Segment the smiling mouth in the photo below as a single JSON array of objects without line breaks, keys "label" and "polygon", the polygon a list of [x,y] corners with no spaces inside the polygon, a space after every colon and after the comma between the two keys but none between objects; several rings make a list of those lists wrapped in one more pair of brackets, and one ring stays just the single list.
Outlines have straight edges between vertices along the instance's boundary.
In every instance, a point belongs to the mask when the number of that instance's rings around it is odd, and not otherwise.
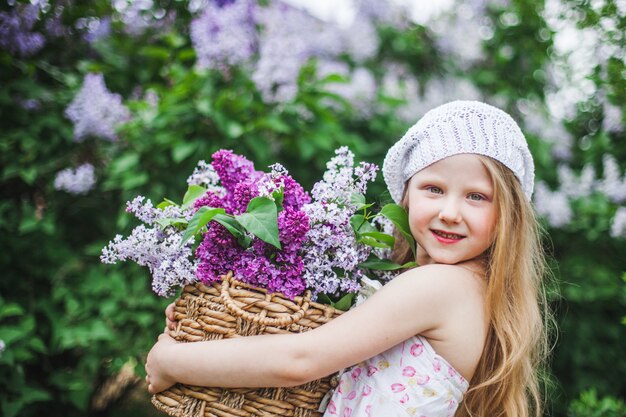
[{"label": "smiling mouth", "polygon": [[445,239],[459,240],[466,237],[464,235],[456,234],[442,231],[433,229],[430,229],[432,233]]}]

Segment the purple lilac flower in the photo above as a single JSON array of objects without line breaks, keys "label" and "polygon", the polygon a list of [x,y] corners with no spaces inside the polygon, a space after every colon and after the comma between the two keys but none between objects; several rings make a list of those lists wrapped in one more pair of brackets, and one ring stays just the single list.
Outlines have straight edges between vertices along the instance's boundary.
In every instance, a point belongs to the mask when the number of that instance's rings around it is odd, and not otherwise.
[{"label": "purple lilac flower", "polygon": [[58,190],[62,190],[75,195],[85,194],[94,187],[96,180],[93,164],[85,163],[76,168],[75,170],[70,168],[65,169],[57,173],[54,182],[54,188]]},{"label": "purple lilac flower", "polygon": [[80,26],[78,21],[77,26],[81,29],[87,30],[83,37],[87,42],[92,43],[96,42],[102,39],[105,39],[109,37],[111,33],[111,18],[107,16],[102,18],[95,18],[85,19],[84,23],[80,24]]},{"label": "purple lilac flower", "polygon": [[[227,150],[222,150],[214,153],[212,166],[225,190],[223,196],[210,191],[193,205],[196,209],[203,206],[223,207],[231,214],[237,214],[245,211],[250,200],[258,195],[271,196],[272,192],[282,187],[284,191],[283,210],[278,213],[279,238],[282,247],[279,251],[273,246],[253,236],[252,245],[245,249],[240,246],[235,238],[221,225],[214,222],[210,223],[201,243],[195,252],[199,262],[196,277],[206,283],[214,282],[229,271],[233,271],[234,277],[244,282],[265,288],[272,292],[281,292],[289,297],[301,294],[306,287],[302,276],[303,260],[300,251],[309,228],[307,215],[299,208],[310,200],[308,196],[280,164],[273,165],[270,173],[266,174],[254,170],[252,162]],[[211,182],[216,185],[216,179],[212,177]]]},{"label": "purple lilac flower", "polygon": [[258,179],[263,175],[262,172],[256,171],[252,162],[243,156],[235,154],[230,150],[219,150],[212,155],[212,165],[220,180],[221,185],[225,188],[228,193],[232,193],[238,183],[251,179],[254,180]]},{"label": "purple lilac flower", "polygon": [[97,136],[110,140],[117,140],[115,131],[118,125],[130,119],[130,112],[122,103],[121,95],[108,92],[102,74],[87,74],[80,90],[64,113],[74,124],[74,136],[76,141],[81,141],[91,135]]},{"label": "purple lilac flower", "polygon": [[249,60],[256,50],[256,31],[254,17],[254,4],[247,0],[240,0],[235,2],[222,2],[218,4],[210,2],[199,17],[193,20],[190,27],[190,33],[193,45],[196,51],[198,66],[202,68],[213,68],[220,69],[245,63]]},{"label": "purple lilac flower", "polygon": [[40,33],[36,32],[32,32],[35,22],[39,19],[39,6],[35,5],[26,5],[22,7],[17,7],[9,12],[0,12],[0,48],[7,50],[13,54],[17,54],[24,57],[33,55],[39,51],[45,44],[45,37]]},{"label": "purple lilac flower", "polygon": [[196,276],[201,282],[208,283],[219,280],[219,277],[235,269],[233,264],[234,260],[241,258],[246,251],[237,243],[236,239],[228,230],[218,223],[212,222],[209,223],[207,232],[203,236],[203,240],[195,251],[195,255],[198,261],[198,266],[196,272]]},{"label": "purple lilac flower", "polygon": [[[303,260],[300,254],[300,249],[308,230],[308,218],[303,211],[286,208],[278,214],[279,237],[282,246],[282,250],[277,250],[272,246],[258,239],[254,243],[237,262],[234,272],[235,277],[245,282],[266,288],[271,292],[280,292],[289,297],[293,297],[302,293],[306,286],[302,276]],[[270,261],[272,253],[275,258]]]},{"label": "purple lilac flower", "polygon": [[63,10],[63,6],[57,6],[50,12],[48,17],[45,22],[45,33],[50,37],[55,38],[59,38],[70,34],[70,29],[63,24],[62,19]]}]

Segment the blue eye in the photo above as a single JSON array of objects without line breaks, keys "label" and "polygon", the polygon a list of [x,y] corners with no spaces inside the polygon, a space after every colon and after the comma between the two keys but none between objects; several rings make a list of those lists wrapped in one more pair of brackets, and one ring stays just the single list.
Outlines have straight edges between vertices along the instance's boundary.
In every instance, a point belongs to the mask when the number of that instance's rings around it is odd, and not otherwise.
[{"label": "blue eye", "polygon": [[444,191],[440,188],[435,186],[429,186],[425,189],[433,193],[438,194],[442,194],[443,192]]},{"label": "blue eye", "polygon": [[468,196],[468,198],[471,200],[476,201],[480,201],[485,200],[485,197],[480,194],[476,193],[473,193]]}]

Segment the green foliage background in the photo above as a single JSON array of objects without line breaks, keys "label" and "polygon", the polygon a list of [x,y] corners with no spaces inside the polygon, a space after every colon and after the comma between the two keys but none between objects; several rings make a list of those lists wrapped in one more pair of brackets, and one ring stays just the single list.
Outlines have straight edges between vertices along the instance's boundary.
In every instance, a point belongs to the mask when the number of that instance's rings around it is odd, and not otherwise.
[{"label": "green foliage background", "polygon": [[[123,205],[139,193],[157,201],[164,196],[180,200],[186,179],[199,159],[209,159],[211,152],[224,147],[249,156],[260,168],[279,161],[308,189],[319,178],[335,148],[347,144],[360,160],[381,163],[387,149],[409,125],[396,117],[397,100],[379,95],[377,110],[370,118],[359,116],[350,103],[329,92],[315,76],[316,61],[312,60],[300,71],[298,96],[289,104],[265,104],[246,70],[235,68],[227,74],[194,68],[195,56],[189,37],[190,15],[183,1],[155,2],[177,14],[171,26],[136,36],[126,35],[114,21],[111,36],[93,44],[86,43],[78,30],[64,37],[48,39],[45,49],[26,59],[0,49],[0,270],[0,338],[6,345],[0,356],[0,409],[3,416],[62,415],[124,415],[132,401],[133,384],[121,384],[122,391],[103,406],[95,405],[108,381],[116,381],[125,363],[135,367],[135,374],[142,379],[145,354],[162,328],[164,301],[151,293],[148,272],[132,265],[100,265],[99,252],[116,232],[127,233],[133,225]],[[553,386],[549,390],[551,416],[623,416],[626,387],[625,304],[626,242],[607,233],[617,206],[599,193],[573,203],[576,220],[561,229],[549,228],[549,246],[559,284],[552,299],[560,329],[552,357]],[[458,75],[472,82],[485,97],[497,97],[512,114],[519,99],[544,101],[546,85],[544,68],[554,58],[553,35],[541,16],[542,0],[512,0],[508,9],[489,9],[495,34],[483,44],[486,58],[462,70],[452,57],[437,52],[428,28],[414,24],[403,30],[379,26],[381,46],[377,57],[365,63],[380,79],[384,74],[383,62],[404,62],[424,85],[434,78]],[[80,143],[73,141],[73,125],[63,114],[81,85],[85,73],[102,72],[110,90],[121,94],[134,117],[120,129],[118,142],[92,138]],[[576,171],[589,162],[601,171],[603,155],[610,153],[618,159],[623,174],[626,163],[625,135],[598,129],[604,115],[595,96],[580,102],[576,116],[566,127],[577,140],[569,165]],[[55,172],[85,161],[95,164],[99,184],[85,196],[76,196],[53,189]],[[626,108],[625,55],[610,58],[606,71],[595,71],[591,80],[623,113]],[[626,24],[614,1],[607,0],[599,10],[583,0],[563,0],[583,18],[579,26],[594,26],[602,19],[610,19],[623,36]],[[83,16],[103,17],[114,13],[108,0],[75,3],[63,10],[62,23],[70,28]],[[529,132],[528,137],[536,157],[538,178],[557,186],[556,168],[548,144]],[[145,397],[134,401],[133,412],[154,413]],[[148,90],[160,97],[156,108],[140,97]],[[503,13],[517,15],[520,25],[502,25]],[[386,193],[381,179],[370,190],[375,197]],[[40,106],[29,111],[18,103],[33,98]],[[509,45],[513,53],[501,54],[502,45]]]}]

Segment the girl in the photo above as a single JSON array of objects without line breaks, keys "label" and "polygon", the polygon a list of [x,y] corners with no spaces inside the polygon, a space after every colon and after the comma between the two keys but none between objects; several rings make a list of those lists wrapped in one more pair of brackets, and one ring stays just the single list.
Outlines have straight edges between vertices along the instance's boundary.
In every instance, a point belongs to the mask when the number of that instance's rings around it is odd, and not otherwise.
[{"label": "girl", "polygon": [[[268,335],[194,343],[177,343],[164,332],[149,353],[146,364],[148,391],[158,393],[177,382],[205,386],[234,387],[271,387],[299,385],[351,366],[342,374],[324,416],[489,416],[538,416],[542,414],[538,369],[547,352],[545,324],[546,303],[541,283],[544,265],[536,219],[530,203],[534,178],[534,165],[524,137],[514,120],[501,110],[479,102],[456,101],[431,110],[390,149],[384,161],[383,174],[393,199],[408,209],[410,229],[418,245],[417,267],[400,274],[364,303],[323,326],[303,334]],[[396,261],[407,262],[413,253],[401,244],[396,251]],[[174,326],[171,305],[166,311],[168,327]]]}]

